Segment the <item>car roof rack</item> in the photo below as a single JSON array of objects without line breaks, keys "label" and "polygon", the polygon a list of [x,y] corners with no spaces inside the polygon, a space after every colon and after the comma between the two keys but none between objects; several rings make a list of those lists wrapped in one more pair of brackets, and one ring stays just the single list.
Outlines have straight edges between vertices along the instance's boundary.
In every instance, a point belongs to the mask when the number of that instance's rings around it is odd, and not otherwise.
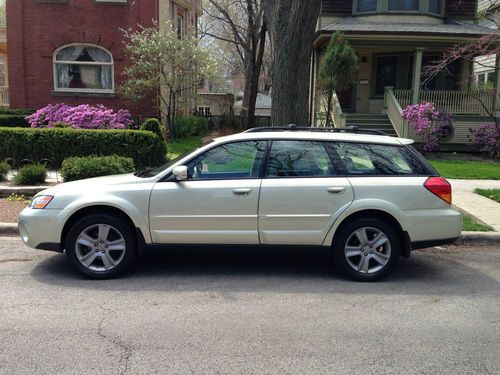
[{"label": "car roof rack", "polygon": [[326,127],[316,127],[298,126],[294,124],[283,126],[259,127],[248,129],[244,133],[271,132],[286,131],[298,131],[321,132],[342,133],[361,134],[378,135],[382,135],[386,136],[387,134],[382,131],[374,129],[370,129],[360,128],[356,126],[349,126],[340,128]]}]

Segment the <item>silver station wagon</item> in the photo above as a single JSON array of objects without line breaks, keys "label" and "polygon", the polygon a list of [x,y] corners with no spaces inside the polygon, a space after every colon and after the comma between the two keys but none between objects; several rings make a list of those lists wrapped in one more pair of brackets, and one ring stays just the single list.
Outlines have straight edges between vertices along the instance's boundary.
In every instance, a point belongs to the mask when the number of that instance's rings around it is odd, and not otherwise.
[{"label": "silver station wagon", "polygon": [[21,238],[29,246],[39,249],[65,251],[75,268],[90,278],[108,278],[116,276],[133,263],[139,250],[156,244],[198,244],[322,246],[330,250],[335,263],[354,279],[365,281],[377,280],[388,274],[395,266],[400,256],[409,257],[412,250],[456,241],[461,231],[461,214],[451,208],[451,187],[412,146],[413,140],[384,136],[372,131],[285,127],[251,129],[247,132],[219,138],[207,145],[156,170],[96,178],[61,184],[39,193],[20,215],[19,225]]}]

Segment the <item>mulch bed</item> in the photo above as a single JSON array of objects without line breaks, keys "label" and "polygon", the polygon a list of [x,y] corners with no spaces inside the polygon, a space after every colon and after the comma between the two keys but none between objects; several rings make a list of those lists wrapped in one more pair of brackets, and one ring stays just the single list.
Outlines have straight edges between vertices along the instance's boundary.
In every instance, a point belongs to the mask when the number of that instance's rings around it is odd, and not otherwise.
[{"label": "mulch bed", "polygon": [[10,201],[2,198],[0,201],[0,222],[7,223],[14,223],[18,221],[18,214],[25,208],[27,204],[23,201],[19,202],[20,201]]}]

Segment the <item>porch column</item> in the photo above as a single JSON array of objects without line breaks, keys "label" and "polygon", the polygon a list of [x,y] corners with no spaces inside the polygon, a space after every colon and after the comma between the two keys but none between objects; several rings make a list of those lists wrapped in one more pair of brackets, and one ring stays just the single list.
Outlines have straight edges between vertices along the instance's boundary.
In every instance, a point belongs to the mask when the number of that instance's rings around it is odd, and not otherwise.
[{"label": "porch column", "polygon": [[412,95],[412,99],[411,104],[418,104],[419,100],[419,96],[421,80],[422,61],[423,53],[424,48],[416,48],[414,56],[413,76]]},{"label": "porch column", "polygon": [[494,108],[494,112],[497,119],[500,119],[500,55],[496,57],[495,69],[494,84],[495,89]]}]

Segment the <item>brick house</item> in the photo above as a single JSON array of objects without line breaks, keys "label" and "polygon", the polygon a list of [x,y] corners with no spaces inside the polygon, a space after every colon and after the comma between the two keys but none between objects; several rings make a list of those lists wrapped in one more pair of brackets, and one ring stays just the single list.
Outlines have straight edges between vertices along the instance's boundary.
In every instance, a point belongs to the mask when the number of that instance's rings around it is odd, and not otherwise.
[{"label": "brick house", "polygon": [[197,19],[201,14],[201,0],[7,0],[8,75],[10,91],[10,108],[38,108],[51,103],[64,102],[69,105],[87,104],[103,104],[113,109],[127,108],[137,115],[156,115],[157,98],[153,98],[133,108],[116,95],[116,88],[123,80],[121,72],[128,62],[124,54],[123,35],[121,29],[135,28],[138,24],[147,27],[151,27],[156,20],[161,27],[163,20],[170,19],[181,34],[187,30],[187,25],[197,25]]},{"label": "brick house", "polygon": [[[356,80],[348,90],[336,94],[333,114],[335,126],[377,124],[383,130],[401,136],[415,136],[401,117],[401,109],[412,103],[430,101],[454,115],[455,135],[450,143],[460,144],[469,142],[467,137],[468,129],[488,121],[483,106],[471,96],[470,78],[473,74],[473,64],[466,60],[456,61],[437,76],[429,78],[425,76],[425,65],[438,57],[448,48],[460,42],[471,42],[494,30],[478,25],[478,0],[323,0],[316,36],[314,41],[312,101],[314,121],[319,125],[325,115],[321,95],[316,85],[320,63],[332,34],[338,30],[343,32],[359,57],[359,68]],[[484,93],[484,103],[493,109],[499,106],[500,76],[498,69],[492,76],[492,82],[497,90],[496,98],[489,93]]]}]

